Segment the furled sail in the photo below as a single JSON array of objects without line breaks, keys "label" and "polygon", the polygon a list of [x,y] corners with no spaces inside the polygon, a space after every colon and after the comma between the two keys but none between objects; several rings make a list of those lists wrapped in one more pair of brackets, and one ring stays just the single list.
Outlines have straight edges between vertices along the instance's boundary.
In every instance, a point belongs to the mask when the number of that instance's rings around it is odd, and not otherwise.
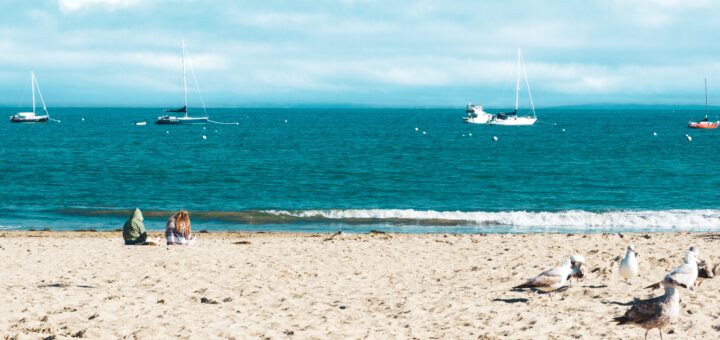
[{"label": "furled sail", "polygon": [[164,111],[164,112],[179,113],[187,113],[187,106],[183,106],[183,107],[176,109],[169,109]]}]

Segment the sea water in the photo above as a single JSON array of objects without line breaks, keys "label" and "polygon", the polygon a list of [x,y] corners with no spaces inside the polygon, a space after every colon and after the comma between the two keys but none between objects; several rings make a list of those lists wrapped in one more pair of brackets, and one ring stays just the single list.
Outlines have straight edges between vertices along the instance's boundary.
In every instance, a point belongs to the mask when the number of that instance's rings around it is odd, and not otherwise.
[{"label": "sea water", "polygon": [[[194,230],[345,231],[363,232],[372,229],[402,232],[591,232],[661,230],[720,230],[720,131],[689,130],[686,121],[704,116],[704,109],[661,107],[577,107],[539,110],[536,126],[516,127],[464,124],[464,109],[401,109],[325,108],[209,109],[210,118],[217,121],[239,121],[239,125],[160,126],[151,123],[161,110],[152,108],[58,108],[50,111],[61,123],[31,124],[0,123],[0,229],[118,229],[136,206],[144,210],[147,229],[160,230],[173,210],[189,209]],[[148,121],[148,126],[134,126],[134,121]],[[0,109],[8,116],[18,110]]]}]

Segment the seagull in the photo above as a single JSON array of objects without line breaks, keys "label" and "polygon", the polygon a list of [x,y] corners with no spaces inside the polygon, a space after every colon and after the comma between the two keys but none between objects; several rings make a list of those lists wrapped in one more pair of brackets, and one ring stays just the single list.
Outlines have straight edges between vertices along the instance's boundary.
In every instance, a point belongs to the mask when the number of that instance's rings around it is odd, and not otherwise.
[{"label": "seagull", "polygon": [[674,280],[672,277],[666,276],[662,283],[665,289],[664,295],[657,297],[633,302],[633,306],[622,316],[613,318],[613,321],[620,325],[630,324],[639,326],[646,329],[645,338],[646,340],[649,329],[658,328],[660,332],[660,338],[662,339],[662,328],[667,326],[677,318],[680,312],[679,293],[676,287],[681,287],[688,288],[685,284]]},{"label": "seagull", "polygon": [[[584,263],[584,257],[577,255],[565,260],[562,265],[545,271],[527,281],[523,284],[513,287],[513,289],[533,288],[544,292],[551,293],[564,286],[568,278],[571,276],[583,277],[583,273],[581,267],[582,263],[577,264],[576,260],[581,259]],[[553,298],[550,294],[549,298]]]},{"label": "seagull", "polygon": [[620,261],[620,269],[619,271],[625,280],[626,283],[630,284],[629,280],[637,275],[638,271],[638,264],[636,258],[638,254],[635,250],[633,244],[629,244],[627,247],[624,258]]},{"label": "seagull", "polygon": [[686,133],[686,137],[688,141],[692,141],[692,136],[691,136],[687,134]]},{"label": "seagull", "polygon": [[498,139],[498,137],[496,136],[494,136],[492,137],[493,141],[497,141]]},{"label": "seagull", "polygon": [[573,269],[571,273],[566,280],[570,281],[572,277],[575,277],[579,279],[584,277],[584,274],[582,270],[582,267],[585,263],[585,258],[581,255],[577,255],[577,254],[570,257],[571,264]]},{"label": "seagull", "polygon": [[[665,279],[670,278],[685,285],[689,289],[694,289],[695,282],[698,276],[698,269],[696,252],[689,249],[685,256],[683,264],[675,268],[665,276]],[[662,282],[659,282],[648,286],[645,288],[655,289],[659,288]],[[697,250],[696,246],[694,249]]]},{"label": "seagull", "polygon": [[653,134],[653,136],[657,136],[657,132],[654,131]]}]

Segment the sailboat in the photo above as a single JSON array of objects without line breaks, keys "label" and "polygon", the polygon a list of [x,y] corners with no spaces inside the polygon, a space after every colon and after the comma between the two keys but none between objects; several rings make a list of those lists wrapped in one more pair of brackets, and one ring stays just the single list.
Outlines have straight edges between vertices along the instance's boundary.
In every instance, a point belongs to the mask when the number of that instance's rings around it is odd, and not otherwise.
[{"label": "sailboat", "polygon": [[698,122],[689,121],[688,126],[689,128],[700,129],[715,129],[719,126],[720,121],[717,120],[713,122],[708,120],[707,87],[707,80],[705,77],[705,115],[704,119]]},{"label": "sailboat", "polygon": [[[187,86],[186,63],[187,52],[185,47],[184,40],[181,42],[183,74],[184,96],[184,106],[177,109],[170,109],[163,111],[167,113],[184,113],[184,116],[166,115],[158,117],[155,123],[157,124],[166,125],[193,124],[204,124],[208,122],[209,118],[208,116],[198,117],[193,117],[188,115],[188,105],[187,100],[188,90]],[[194,76],[194,71],[193,75],[194,79],[197,87],[197,80]],[[203,104],[203,110],[205,110],[204,102]]]},{"label": "sailboat", "polygon": [[[34,71],[31,71],[31,80],[32,100],[32,104],[33,112],[19,112],[14,115],[10,117],[10,121],[14,123],[42,123],[47,122],[50,118],[49,113],[47,109],[38,84],[35,75]],[[36,115],[36,107],[35,92],[36,88],[38,93],[43,107],[44,115]]]},{"label": "sailboat", "polygon": [[[504,125],[513,126],[532,125],[538,120],[535,112],[534,103],[532,98],[529,84],[522,56],[521,50],[518,48],[517,72],[516,83],[516,88],[515,107],[514,111],[502,113],[498,113],[487,123],[493,125]],[[530,100],[532,115],[522,116],[518,116],[520,84],[521,67],[522,65],[522,72],[528,92],[528,95]]]}]

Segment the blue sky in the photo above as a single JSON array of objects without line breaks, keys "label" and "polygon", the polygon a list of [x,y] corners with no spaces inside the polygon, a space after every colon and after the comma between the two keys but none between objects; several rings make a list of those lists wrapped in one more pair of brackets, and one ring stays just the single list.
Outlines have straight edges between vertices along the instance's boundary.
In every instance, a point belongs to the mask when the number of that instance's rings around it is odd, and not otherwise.
[{"label": "blue sky", "polygon": [[[709,77],[710,102],[720,103],[720,46],[714,37],[720,29],[720,5],[710,0],[458,1],[295,0],[231,1],[99,0],[0,0],[0,105],[12,106],[29,103],[29,70],[35,69],[48,106],[177,106],[183,101],[179,41],[185,39],[207,106],[266,106],[308,104],[341,104],[407,106],[461,106],[470,101],[492,107],[511,106],[516,50],[522,48],[536,106],[548,106],[592,103],[703,104],[703,77]],[[197,95],[191,94],[191,105],[200,104]]]}]

